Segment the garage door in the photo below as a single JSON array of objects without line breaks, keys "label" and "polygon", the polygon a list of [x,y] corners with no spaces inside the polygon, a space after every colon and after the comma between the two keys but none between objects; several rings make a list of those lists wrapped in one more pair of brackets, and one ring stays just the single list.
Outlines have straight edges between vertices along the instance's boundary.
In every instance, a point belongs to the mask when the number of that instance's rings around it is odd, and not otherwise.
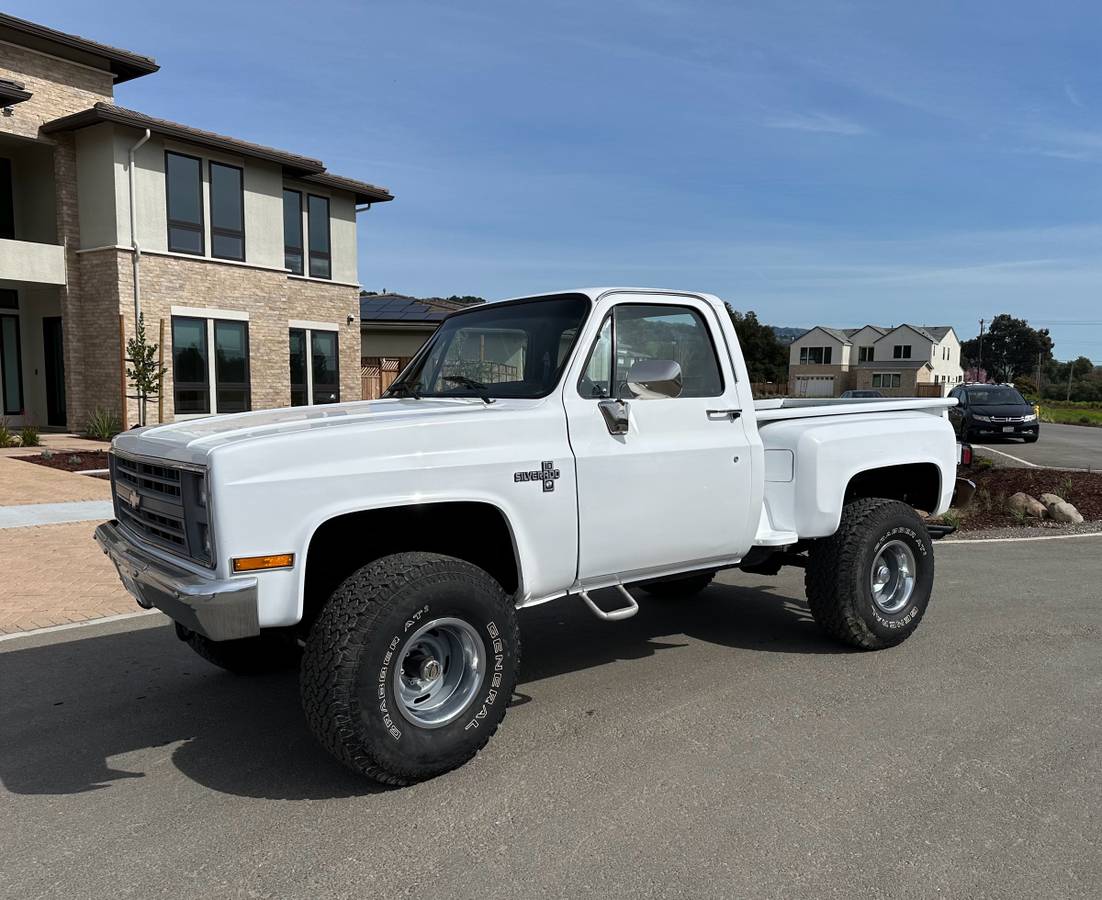
[{"label": "garage door", "polygon": [[797,376],[797,395],[803,397],[834,397],[834,376]]}]

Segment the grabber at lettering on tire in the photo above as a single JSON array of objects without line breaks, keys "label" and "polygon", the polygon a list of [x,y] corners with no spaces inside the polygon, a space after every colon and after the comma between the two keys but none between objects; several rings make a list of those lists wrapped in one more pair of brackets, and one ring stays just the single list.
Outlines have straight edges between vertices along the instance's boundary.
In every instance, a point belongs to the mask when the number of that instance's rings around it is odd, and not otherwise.
[{"label": "grabber at lettering on tire", "polygon": [[881,649],[901,643],[915,631],[930,602],[934,576],[933,546],[927,530],[913,508],[900,501],[868,497],[845,504],[837,533],[812,543],[805,575],[805,588],[810,611],[821,630],[840,641],[860,649]]},{"label": "grabber at lettering on tire", "polygon": [[520,657],[520,641],[514,605],[496,580],[469,562],[437,554],[410,551],[381,558],[352,573],[333,593],[307,638],[301,673],[301,690],[306,719],[318,740],[349,768],[387,784],[399,785],[434,777],[464,764],[484,746],[500,725],[516,683]]}]

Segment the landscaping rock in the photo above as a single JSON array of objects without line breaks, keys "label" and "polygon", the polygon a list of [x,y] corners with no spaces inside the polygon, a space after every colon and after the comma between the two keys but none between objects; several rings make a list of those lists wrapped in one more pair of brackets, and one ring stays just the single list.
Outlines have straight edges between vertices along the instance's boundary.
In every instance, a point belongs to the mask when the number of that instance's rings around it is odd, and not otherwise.
[{"label": "landscaping rock", "polygon": [[1041,503],[1049,510],[1055,505],[1065,502],[1062,497],[1051,493],[1042,493],[1039,498]]},{"label": "landscaping rock", "polygon": [[1079,524],[1083,523],[1084,519],[1075,506],[1063,500],[1048,507],[1048,514],[1056,522],[1071,524]]},{"label": "landscaping rock", "polygon": [[1019,492],[1012,495],[1007,501],[1007,505],[1010,510],[1031,517],[1041,519],[1048,515],[1048,510],[1044,504],[1031,496],[1023,492]]}]

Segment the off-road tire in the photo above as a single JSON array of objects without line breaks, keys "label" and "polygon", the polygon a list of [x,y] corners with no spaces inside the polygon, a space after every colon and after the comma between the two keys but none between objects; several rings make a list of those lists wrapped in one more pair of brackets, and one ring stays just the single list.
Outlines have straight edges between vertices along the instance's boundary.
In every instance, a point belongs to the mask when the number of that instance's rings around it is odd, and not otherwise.
[{"label": "off-road tire", "polygon": [[[320,743],[348,768],[388,785],[403,785],[433,777],[463,765],[485,745],[500,725],[515,687],[520,661],[520,639],[515,607],[498,582],[480,568],[459,559],[423,552],[407,552],[384,557],[358,569],[335,590],[311,629],[301,663],[301,694],[307,723]],[[423,625],[446,616],[466,621],[481,639],[485,662],[481,682],[471,701],[456,720],[432,729],[412,722],[401,711],[394,687],[394,670],[405,643]]]},{"label": "off-road tire", "polygon": [[687,598],[698,594],[710,585],[716,575],[715,571],[699,574],[694,574],[687,577],[640,583],[639,587],[656,598],[667,599]]},{"label": "off-road tire", "polygon": [[[925,612],[931,596],[934,577],[934,559],[932,542],[924,525],[912,507],[896,500],[870,498],[857,500],[844,506],[839,527],[834,535],[812,542],[805,574],[805,589],[810,610],[816,622],[825,633],[853,647],[870,650],[887,648],[901,643],[915,631]],[[895,614],[884,613],[873,600],[871,577],[872,564],[883,546],[894,539],[909,546],[917,566],[914,588],[908,603]]]},{"label": "off-road tire", "polygon": [[264,674],[293,668],[298,666],[303,650],[290,635],[283,633],[263,633],[255,637],[224,641],[214,641],[177,625],[177,634],[198,655],[212,664],[235,674],[246,675]]}]

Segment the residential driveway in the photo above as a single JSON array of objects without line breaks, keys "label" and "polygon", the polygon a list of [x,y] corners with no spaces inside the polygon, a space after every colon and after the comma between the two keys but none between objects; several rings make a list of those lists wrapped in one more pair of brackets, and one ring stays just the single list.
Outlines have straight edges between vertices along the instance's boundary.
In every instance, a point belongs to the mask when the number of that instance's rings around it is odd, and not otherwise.
[{"label": "residential driveway", "polygon": [[1097,897],[1102,891],[1102,616],[1097,563],[1102,537],[1034,542],[938,545],[938,594],[916,637],[894,650],[876,653],[841,652],[810,623],[797,571],[772,579],[738,573],[683,603],[646,601],[639,616],[621,623],[598,622],[576,601],[555,602],[523,613],[523,678],[503,728],[480,757],[459,771],[409,789],[379,790],[342,769],[314,744],[302,720],[294,675],[246,679],[219,672],[191,653],[159,616],[0,643],[0,895],[12,898],[488,896]]},{"label": "residential driveway", "polygon": [[1102,470],[1102,428],[1094,427],[1042,423],[1040,437],[1036,443],[1030,444],[1014,441],[973,445],[1001,465],[1032,466]]}]

